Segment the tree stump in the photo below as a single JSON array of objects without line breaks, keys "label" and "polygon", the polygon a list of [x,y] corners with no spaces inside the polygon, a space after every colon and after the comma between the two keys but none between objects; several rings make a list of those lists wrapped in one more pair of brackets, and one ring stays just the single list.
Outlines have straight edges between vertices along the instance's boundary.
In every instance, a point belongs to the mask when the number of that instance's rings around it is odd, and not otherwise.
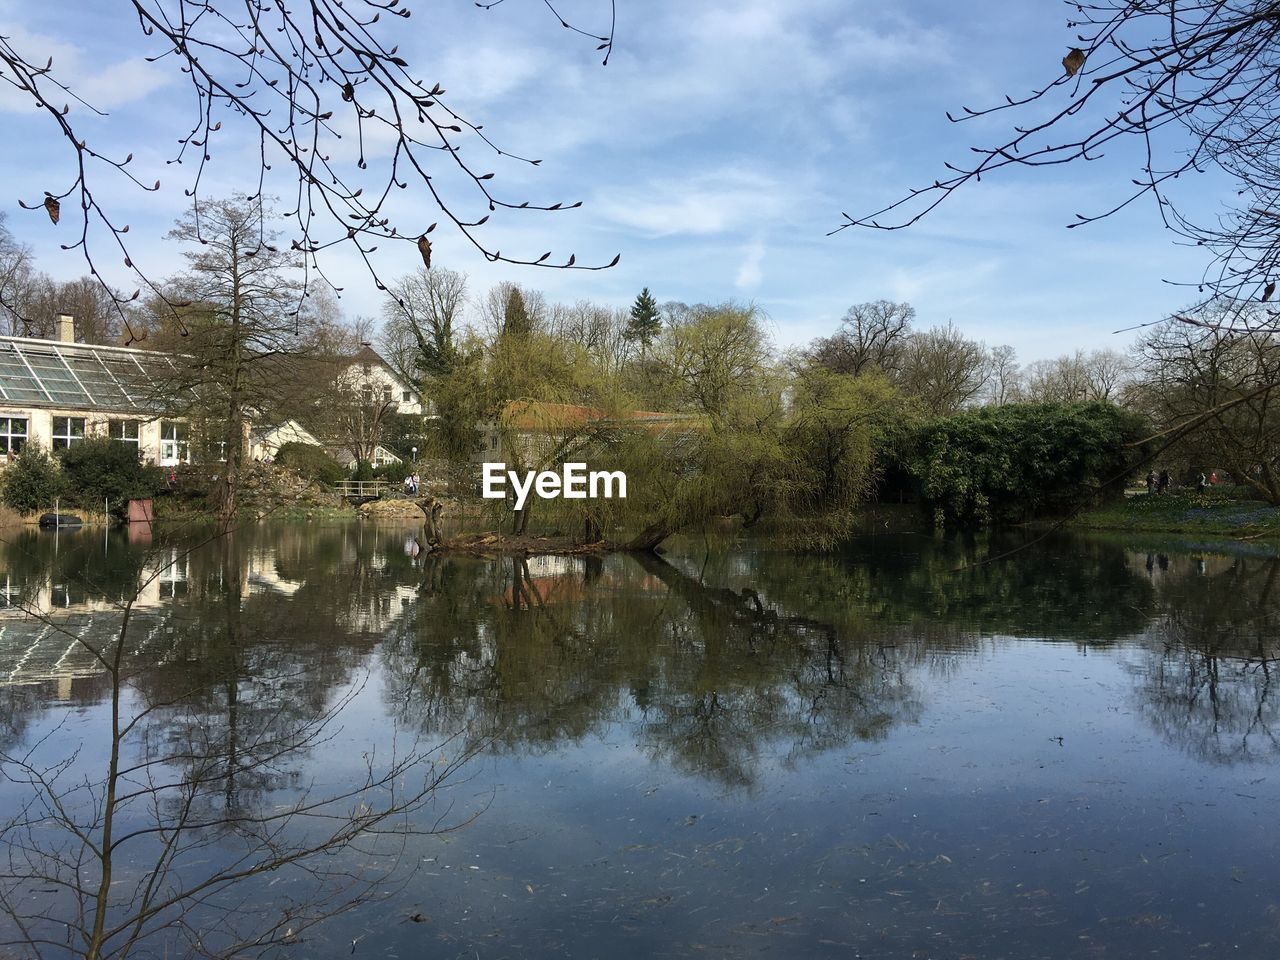
[{"label": "tree stump", "polygon": [[442,539],[440,531],[440,519],[445,508],[434,496],[419,497],[414,501],[424,514],[424,523],[427,545],[433,547],[439,545]]}]

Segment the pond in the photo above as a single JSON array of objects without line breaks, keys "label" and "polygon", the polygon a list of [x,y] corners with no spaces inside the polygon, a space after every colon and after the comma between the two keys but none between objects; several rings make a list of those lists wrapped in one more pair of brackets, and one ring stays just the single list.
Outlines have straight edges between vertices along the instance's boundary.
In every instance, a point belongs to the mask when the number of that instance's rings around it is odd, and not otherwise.
[{"label": "pond", "polygon": [[[217,542],[177,536],[137,545],[116,534],[9,535],[1,546],[0,749],[9,761],[0,807],[9,824],[0,858],[0,907],[27,918],[24,930],[0,919],[10,955],[83,953],[79,902],[92,902],[101,882],[98,837],[115,716],[121,718],[121,793],[106,924],[121,923],[104,956],[128,941],[130,904],[145,895],[158,904],[132,949],[142,957],[236,948],[244,955],[327,957],[1135,957],[1272,957],[1280,954],[1280,746],[1271,673],[1280,654],[1280,559],[1266,548],[1068,538],[889,536],[860,539],[836,556],[793,555],[760,542],[680,543],[658,557],[487,559],[421,556],[406,527],[259,526]],[[330,823],[362,825],[317,854],[258,872],[262,850],[302,849]],[[121,644],[119,607],[137,581],[143,584]],[[408,797],[389,819],[374,821],[381,804]],[[34,771],[57,783],[42,799]],[[195,889],[243,869],[243,880]]]}]

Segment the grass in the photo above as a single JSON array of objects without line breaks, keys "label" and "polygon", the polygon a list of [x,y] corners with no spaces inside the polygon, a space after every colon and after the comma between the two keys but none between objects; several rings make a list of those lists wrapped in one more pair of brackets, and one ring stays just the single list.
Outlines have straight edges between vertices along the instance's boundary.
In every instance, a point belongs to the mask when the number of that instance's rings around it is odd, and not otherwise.
[{"label": "grass", "polygon": [[1241,490],[1211,490],[1201,494],[1180,492],[1162,495],[1149,495],[1144,492],[1128,496],[1123,500],[1083,512],[1068,525],[1076,528],[1140,532],[1201,534],[1241,538],[1280,538],[1280,509],[1258,500],[1245,498]]}]

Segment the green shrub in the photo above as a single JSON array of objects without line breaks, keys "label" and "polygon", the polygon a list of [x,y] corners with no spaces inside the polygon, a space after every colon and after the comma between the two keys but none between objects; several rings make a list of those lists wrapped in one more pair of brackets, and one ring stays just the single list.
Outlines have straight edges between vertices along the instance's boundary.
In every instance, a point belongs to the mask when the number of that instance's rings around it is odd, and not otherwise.
[{"label": "green shrub", "polygon": [[375,479],[374,469],[371,463],[365,460],[359,460],[351,478],[359,481]]},{"label": "green shrub", "polygon": [[152,498],[163,485],[161,469],[142,465],[136,446],[107,438],[92,438],[74,444],[59,454],[63,475],[69,495],[83,508],[98,508],[107,500],[113,514],[122,517],[127,513],[127,500]]},{"label": "green shrub", "polygon": [[385,480],[400,484],[413,470],[412,464],[407,462],[391,463],[378,467],[373,468],[373,479]]},{"label": "green shrub", "polygon": [[305,479],[325,485],[332,485],[346,478],[346,472],[340,464],[319,447],[309,444],[291,442],[281,445],[274,460],[276,464],[289,467]]},{"label": "green shrub", "polygon": [[55,499],[61,496],[65,489],[65,481],[57,463],[37,444],[29,443],[15,462],[8,466],[3,477],[3,500],[6,505],[23,513],[53,507]]},{"label": "green shrub", "polygon": [[921,431],[912,466],[922,504],[946,525],[977,526],[993,523],[1022,521],[1041,515],[1060,515],[1109,495],[1122,495],[1124,483],[1139,454],[1129,446],[1143,434],[1141,419],[1109,403],[1093,402],[1066,404],[1015,404],[966,412],[932,422]]},{"label": "green shrub", "polygon": [[385,446],[407,463],[412,460],[413,450],[416,446],[420,458],[425,454],[428,442],[424,417],[416,414],[391,413],[386,417],[382,432],[382,441]]}]

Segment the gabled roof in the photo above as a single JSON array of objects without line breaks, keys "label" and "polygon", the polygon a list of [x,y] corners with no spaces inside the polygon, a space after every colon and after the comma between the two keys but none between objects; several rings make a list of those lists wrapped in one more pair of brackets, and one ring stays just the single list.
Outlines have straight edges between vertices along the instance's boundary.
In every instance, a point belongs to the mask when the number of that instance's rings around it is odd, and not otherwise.
[{"label": "gabled roof", "polygon": [[386,361],[367,343],[363,343],[360,348],[352,357],[353,361],[376,363],[387,366]]},{"label": "gabled roof", "polygon": [[287,431],[293,435],[299,442],[319,447],[322,446],[321,442],[309,431],[295,420],[289,419],[280,423],[254,428],[250,433],[250,439],[252,444],[260,444],[272,438],[276,434]]}]

